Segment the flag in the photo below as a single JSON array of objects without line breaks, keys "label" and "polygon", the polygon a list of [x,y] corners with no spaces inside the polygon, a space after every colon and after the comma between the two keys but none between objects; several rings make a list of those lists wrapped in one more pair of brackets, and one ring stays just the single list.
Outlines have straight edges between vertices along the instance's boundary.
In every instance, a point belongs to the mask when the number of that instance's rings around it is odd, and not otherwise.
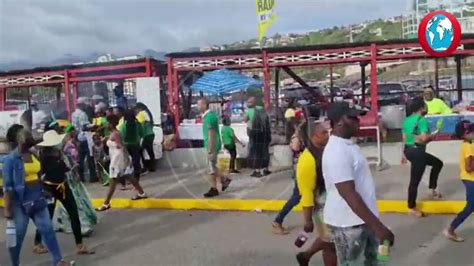
[{"label": "flag", "polygon": [[276,21],[277,17],[273,10],[275,6],[275,1],[277,0],[256,0],[256,9],[258,21],[258,40],[261,44],[261,42],[265,34],[273,22]]}]

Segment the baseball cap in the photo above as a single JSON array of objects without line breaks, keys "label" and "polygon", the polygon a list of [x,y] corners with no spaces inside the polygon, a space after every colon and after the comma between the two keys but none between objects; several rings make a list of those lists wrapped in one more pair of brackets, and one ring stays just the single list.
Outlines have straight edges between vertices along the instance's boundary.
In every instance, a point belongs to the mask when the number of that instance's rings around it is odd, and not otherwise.
[{"label": "baseball cap", "polygon": [[365,115],[367,112],[364,110],[353,107],[350,107],[348,103],[344,102],[336,102],[338,103],[333,103],[329,106],[327,111],[327,115],[330,120],[338,120],[345,115],[351,117],[356,117]]}]

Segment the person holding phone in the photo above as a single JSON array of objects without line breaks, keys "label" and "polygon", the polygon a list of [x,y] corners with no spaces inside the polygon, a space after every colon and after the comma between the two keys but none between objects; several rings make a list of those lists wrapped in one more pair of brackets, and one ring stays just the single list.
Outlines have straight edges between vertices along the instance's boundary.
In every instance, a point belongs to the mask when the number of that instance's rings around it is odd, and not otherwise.
[{"label": "person holding phone", "polygon": [[431,134],[429,128],[428,121],[425,117],[427,110],[427,106],[422,98],[415,98],[409,105],[409,114],[404,120],[402,126],[402,133],[404,148],[402,162],[410,161],[411,165],[410,176],[410,181],[408,191],[408,202],[409,214],[419,218],[425,216],[421,211],[416,208],[416,202],[419,184],[423,176],[426,166],[432,166],[429,183],[430,195],[431,199],[439,199],[443,196],[437,190],[438,181],[439,175],[443,167],[443,162],[436,157],[426,152],[426,145],[435,139],[436,134]]}]

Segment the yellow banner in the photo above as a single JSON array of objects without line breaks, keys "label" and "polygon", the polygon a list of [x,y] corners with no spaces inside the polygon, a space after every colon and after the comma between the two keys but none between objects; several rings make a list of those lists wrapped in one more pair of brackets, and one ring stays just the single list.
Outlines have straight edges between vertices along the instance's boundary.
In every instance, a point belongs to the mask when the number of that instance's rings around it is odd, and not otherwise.
[{"label": "yellow banner", "polygon": [[277,17],[273,10],[275,6],[275,1],[277,0],[256,0],[256,11],[258,19],[258,40],[261,44],[261,42],[265,34],[266,33],[273,22],[276,21]]}]

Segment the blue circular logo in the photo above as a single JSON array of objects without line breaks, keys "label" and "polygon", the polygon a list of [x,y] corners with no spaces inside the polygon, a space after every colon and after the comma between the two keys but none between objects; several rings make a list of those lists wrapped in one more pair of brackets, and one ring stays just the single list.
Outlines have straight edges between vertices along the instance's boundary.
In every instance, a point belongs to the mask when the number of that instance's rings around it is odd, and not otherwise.
[{"label": "blue circular logo", "polygon": [[434,51],[438,52],[442,52],[447,50],[451,45],[453,41],[454,35],[454,30],[452,22],[443,14],[437,14],[430,19],[426,28],[426,36],[429,45]]},{"label": "blue circular logo", "polygon": [[430,13],[423,18],[418,29],[418,39],[423,49],[430,55],[438,57],[449,56],[456,50],[460,43],[461,37],[461,30],[458,20],[451,14],[444,11],[437,11]]}]

